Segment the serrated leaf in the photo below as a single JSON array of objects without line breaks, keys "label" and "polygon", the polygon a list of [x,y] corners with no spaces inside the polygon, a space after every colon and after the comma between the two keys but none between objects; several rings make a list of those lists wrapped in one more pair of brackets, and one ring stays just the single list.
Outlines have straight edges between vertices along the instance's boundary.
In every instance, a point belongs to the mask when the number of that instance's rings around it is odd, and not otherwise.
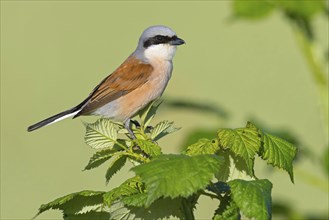
[{"label": "serrated leaf", "polygon": [[287,171],[289,175],[292,182],[294,182],[292,162],[296,156],[297,152],[297,148],[292,144],[280,138],[263,132],[262,137],[263,147],[259,153],[262,158],[263,159],[267,160],[268,164],[281,168]]},{"label": "serrated leaf", "polygon": [[213,218],[213,220],[237,220],[241,218],[239,211],[239,209],[234,201],[232,201],[231,196],[227,196],[227,195],[222,198],[221,198],[219,207],[218,208],[215,212],[215,214]]},{"label": "serrated leaf", "polygon": [[180,129],[181,128],[176,128],[173,126],[173,122],[170,122],[166,120],[165,121],[159,122],[153,129],[150,135],[151,139],[155,141],[156,141],[163,137]]},{"label": "serrated leaf", "polygon": [[155,157],[161,155],[161,150],[160,146],[159,146],[153,142],[147,140],[139,139],[135,139],[134,141],[141,149],[142,150],[148,155],[152,157]]},{"label": "serrated leaf", "polygon": [[141,207],[126,206],[124,203],[119,201],[114,203],[110,208],[109,211],[111,215],[111,219],[130,220],[137,219],[141,220],[160,219],[184,219],[184,216],[182,212],[182,198],[169,199],[171,198],[163,198],[165,199],[160,199],[151,204],[151,206],[147,208]]},{"label": "serrated leaf", "polygon": [[87,144],[91,147],[95,149],[99,149],[112,147],[116,142],[117,138],[117,134],[118,132],[116,128],[114,123],[109,119],[103,118],[99,119],[94,123],[86,124],[84,125],[86,126],[85,143]]},{"label": "serrated leaf", "polygon": [[63,219],[66,220],[107,220],[111,219],[111,217],[110,213],[102,211],[98,212],[94,211],[90,211],[90,212],[82,214],[64,214]]},{"label": "serrated leaf", "polygon": [[[103,196],[104,192],[100,191],[94,191],[87,190],[79,192],[78,192],[66,195],[46,204],[41,205],[39,209],[38,215],[45,211],[52,209],[58,209],[62,210],[65,214],[80,214],[85,213],[92,210],[98,210],[98,209],[103,203]],[[85,207],[94,207],[91,209],[89,209]]]},{"label": "serrated leaf", "polygon": [[229,182],[228,183],[231,189],[231,195],[233,200],[237,205],[240,210],[246,217],[260,220],[271,219],[272,210],[271,209],[272,203],[271,199],[271,195],[272,183],[266,179],[260,180],[245,181],[245,180],[236,179]]},{"label": "serrated leaf", "polygon": [[132,168],[135,173],[141,177],[143,182],[145,183],[148,195],[146,206],[149,206],[152,202],[161,197],[166,197],[175,198],[181,196],[186,197],[205,187],[213,177],[216,172],[222,164],[222,158],[215,155],[199,155],[191,157],[184,155],[162,155],[148,163]]},{"label": "serrated leaf", "polygon": [[125,205],[137,207],[145,207],[146,202],[148,197],[147,193],[137,193],[139,194],[135,194],[128,196],[123,197],[121,200]]},{"label": "serrated leaf", "polygon": [[209,154],[215,154],[219,149],[217,140],[213,139],[214,140],[205,139],[207,138],[202,138],[195,143],[191,145],[186,148],[186,154],[190,156],[196,155]]},{"label": "serrated leaf", "polygon": [[125,164],[127,157],[125,156],[118,156],[111,164],[108,169],[105,176],[106,178],[106,183],[110,182],[109,181],[115,173],[119,171]]},{"label": "serrated leaf", "polygon": [[261,142],[260,140],[259,133],[253,128],[239,128],[237,129],[220,129],[218,132],[218,137],[219,145],[224,149],[228,149],[234,154],[242,158],[246,162],[248,173],[249,175],[253,176],[254,174],[253,168],[254,164],[254,157],[256,153],[259,150]]},{"label": "serrated leaf", "polygon": [[113,203],[114,202],[126,196],[128,196],[141,193],[142,191],[142,183],[140,177],[136,176],[127,180],[118,187],[115,188],[110,191],[105,193],[103,197],[104,197],[104,202],[110,207]]},{"label": "serrated leaf", "polygon": [[113,148],[110,148],[102,150],[97,152],[90,158],[89,162],[85,168],[83,169],[85,170],[89,170],[95,168],[99,166],[108,160],[112,157],[114,153],[118,152],[120,149],[116,147],[115,148],[116,144]]},{"label": "serrated leaf", "polygon": [[145,128],[146,128],[154,117],[159,106],[162,102],[160,99],[157,99],[149,104],[143,109],[139,112],[139,116],[141,119],[142,123],[144,127]]},{"label": "serrated leaf", "polygon": [[259,19],[264,17],[270,14],[270,13],[273,9],[274,8],[272,4],[265,0],[251,1],[242,1],[237,0],[233,1],[233,11],[235,16],[237,17],[251,19]]},{"label": "serrated leaf", "polygon": [[231,162],[229,154],[226,152],[221,151],[219,154],[219,155],[223,157],[223,164],[218,170],[218,171],[215,176],[219,181],[223,181],[223,182],[227,181],[230,176],[230,172]]}]

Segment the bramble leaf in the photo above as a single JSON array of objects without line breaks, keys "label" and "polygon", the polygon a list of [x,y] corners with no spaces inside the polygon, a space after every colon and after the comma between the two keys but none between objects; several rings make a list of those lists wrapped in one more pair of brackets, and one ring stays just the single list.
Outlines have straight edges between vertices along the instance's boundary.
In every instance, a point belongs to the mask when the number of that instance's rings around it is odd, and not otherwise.
[{"label": "bramble leaf", "polygon": [[148,163],[132,168],[135,173],[141,177],[146,186],[148,196],[146,204],[147,208],[152,202],[161,197],[168,197],[175,198],[181,196],[186,197],[203,188],[207,185],[222,164],[222,158],[215,155],[199,155],[191,157],[183,155],[162,155]]},{"label": "bramble leaf", "polygon": [[90,211],[90,212],[82,214],[64,214],[63,219],[64,220],[99,220],[104,220],[111,219],[111,214],[107,212],[103,211],[95,212],[97,211]]},{"label": "bramble leaf", "polygon": [[233,1],[233,12],[236,17],[246,18],[251,19],[259,19],[264,17],[270,14],[270,13],[273,9],[274,8],[272,4],[271,4],[267,1],[263,0],[253,1],[242,1],[237,0]]},{"label": "bramble leaf", "polygon": [[242,158],[245,162],[247,166],[247,173],[252,176],[254,175],[253,167],[254,165],[254,157],[256,153],[259,149],[261,144],[259,134],[257,130],[253,128],[247,128],[229,129],[219,129],[218,133],[218,137],[219,145],[224,149],[228,149],[234,154]]},{"label": "bramble leaf", "polygon": [[173,126],[173,122],[170,122],[166,120],[165,121],[159,122],[153,129],[150,135],[150,136],[152,140],[156,141],[163,137],[180,129]]},{"label": "bramble leaf", "polygon": [[272,203],[271,199],[271,195],[272,183],[266,179],[260,180],[244,181],[246,180],[237,179],[228,182],[231,189],[231,195],[233,200],[244,215],[249,218],[259,219],[260,220],[271,219],[272,210],[271,209]]},{"label": "bramble leaf", "polygon": [[230,174],[231,160],[229,155],[228,152],[224,152],[222,151],[218,154],[224,158],[222,166],[220,166],[215,176],[219,181],[223,181],[223,182],[227,181],[230,176]]},{"label": "bramble leaf", "polygon": [[297,148],[292,144],[278,137],[263,132],[262,135],[262,139],[263,145],[261,151],[259,152],[262,159],[267,160],[268,164],[281,168],[287,171],[289,175],[292,182],[294,182],[292,161],[293,161],[297,153]]},{"label": "bramble leaf", "polygon": [[104,197],[104,201],[109,207],[116,201],[126,196],[128,196],[138,194],[142,192],[142,183],[140,177],[136,176],[127,180],[118,187],[115,188],[110,191],[105,193],[103,197]]},{"label": "bramble leaf", "polygon": [[65,214],[74,214],[72,215],[83,214],[92,211],[100,211],[100,209],[103,203],[103,196],[104,192],[100,191],[94,191],[86,190],[84,191],[78,192],[66,195],[46,204],[41,205],[38,212],[37,216],[43,212],[52,209],[58,209],[62,210]]},{"label": "bramble leaf", "polygon": [[201,139],[197,142],[187,147],[185,153],[190,156],[206,154],[215,154],[219,149],[217,140],[211,140],[204,138]]},{"label": "bramble leaf", "polygon": [[112,157],[114,153],[118,152],[121,149],[114,147],[116,146],[115,144],[113,148],[110,148],[104,149],[95,153],[90,159],[87,165],[84,169],[85,170],[89,170],[95,168],[99,166],[108,160]]},{"label": "bramble leaf", "polygon": [[106,178],[106,183],[110,182],[109,181],[115,173],[119,171],[125,164],[127,157],[125,156],[118,156],[111,164],[107,171],[105,176]]},{"label": "bramble leaf", "polygon": [[95,149],[99,149],[111,147],[116,143],[118,130],[117,132],[117,130],[114,123],[109,119],[104,118],[100,118],[102,119],[98,119],[95,123],[86,123],[85,126],[86,126],[85,143],[89,145],[91,147]]},{"label": "bramble leaf", "polygon": [[226,195],[220,199],[220,204],[217,210],[215,210],[215,214],[213,218],[213,220],[236,220],[241,218],[239,211],[239,209],[234,201],[232,201],[231,196]]},{"label": "bramble leaf", "polygon": [[159,146],[151,141],[141,139],[137,139],[133,141],[142,149],[140,150],[142,150],[148,155],[152,157],[155,157],[161,155],[161,150],[160,146]]},{"label": "bramble leaf", "polygon": [[116,202],[112,204],[109,211],[111,215],[111,219],[133,220],[134,219],[144,220],[155,219],[184,219],[184,216],[182,212],[182,199],[180,198],[171,199],[169,198],[158,199],[147,208],[130,206],[126,205],[122,202]]},{"label": "bramble leaf", "polygon": [[143,109],[139,112],[139,116],[141,119],[143,127],[146,128],[154,117],[159,106],[162,102],[160,99],[157,99],[149,104]]},{"label": "bramble leaf", "polygon": [[137,207],[144,207],[146,203],[148,197],[147,193],[137,193],[139,194],[135,194],[128,196],[123,197],[121,200],[125,205]]}]

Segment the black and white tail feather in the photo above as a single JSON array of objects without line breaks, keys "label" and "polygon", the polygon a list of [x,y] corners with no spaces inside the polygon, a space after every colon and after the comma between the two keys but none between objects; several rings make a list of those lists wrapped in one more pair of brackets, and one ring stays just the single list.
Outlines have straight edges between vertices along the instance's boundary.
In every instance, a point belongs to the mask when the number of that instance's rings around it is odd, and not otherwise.
[{"label": "black and white tail feather", "polygon": [[27,130],[29,132],[33,131],[40,128],[57,122],[69,117],[73,116],[73,119],[75,116],[79,116],[77,114],[82,110],[88,100],[89,99],[87,99],[83,101],[83,102],[76,106],[72,108],[57,114],[41,121],[28,127]]}]

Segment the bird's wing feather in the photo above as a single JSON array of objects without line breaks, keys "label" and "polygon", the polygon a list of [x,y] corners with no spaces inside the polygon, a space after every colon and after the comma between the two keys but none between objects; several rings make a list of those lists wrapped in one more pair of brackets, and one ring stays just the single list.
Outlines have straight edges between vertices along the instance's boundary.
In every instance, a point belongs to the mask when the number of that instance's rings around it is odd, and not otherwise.
[{"label": "bird's wing feather", "polygon": [[154,68],[149,64],[143,63],[143,62],[132,57],[130,57],[110,75],[103,80],[92,92],[89,96],[85,106],[82,109],[75,117],[86,114],[90,113],[106,104],[127,94],[146,83],[152,72]]}]

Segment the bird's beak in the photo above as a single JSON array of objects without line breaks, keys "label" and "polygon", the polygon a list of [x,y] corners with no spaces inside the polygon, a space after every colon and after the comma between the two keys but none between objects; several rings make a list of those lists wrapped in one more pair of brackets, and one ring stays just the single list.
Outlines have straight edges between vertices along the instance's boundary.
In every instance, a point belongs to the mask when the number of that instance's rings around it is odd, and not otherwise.
[{"label": "bird's beak", "polygon": [[176,45],[174,46],[185,44],[185,41],[183,39],[176,37],[170,41],[170,45]]}]

